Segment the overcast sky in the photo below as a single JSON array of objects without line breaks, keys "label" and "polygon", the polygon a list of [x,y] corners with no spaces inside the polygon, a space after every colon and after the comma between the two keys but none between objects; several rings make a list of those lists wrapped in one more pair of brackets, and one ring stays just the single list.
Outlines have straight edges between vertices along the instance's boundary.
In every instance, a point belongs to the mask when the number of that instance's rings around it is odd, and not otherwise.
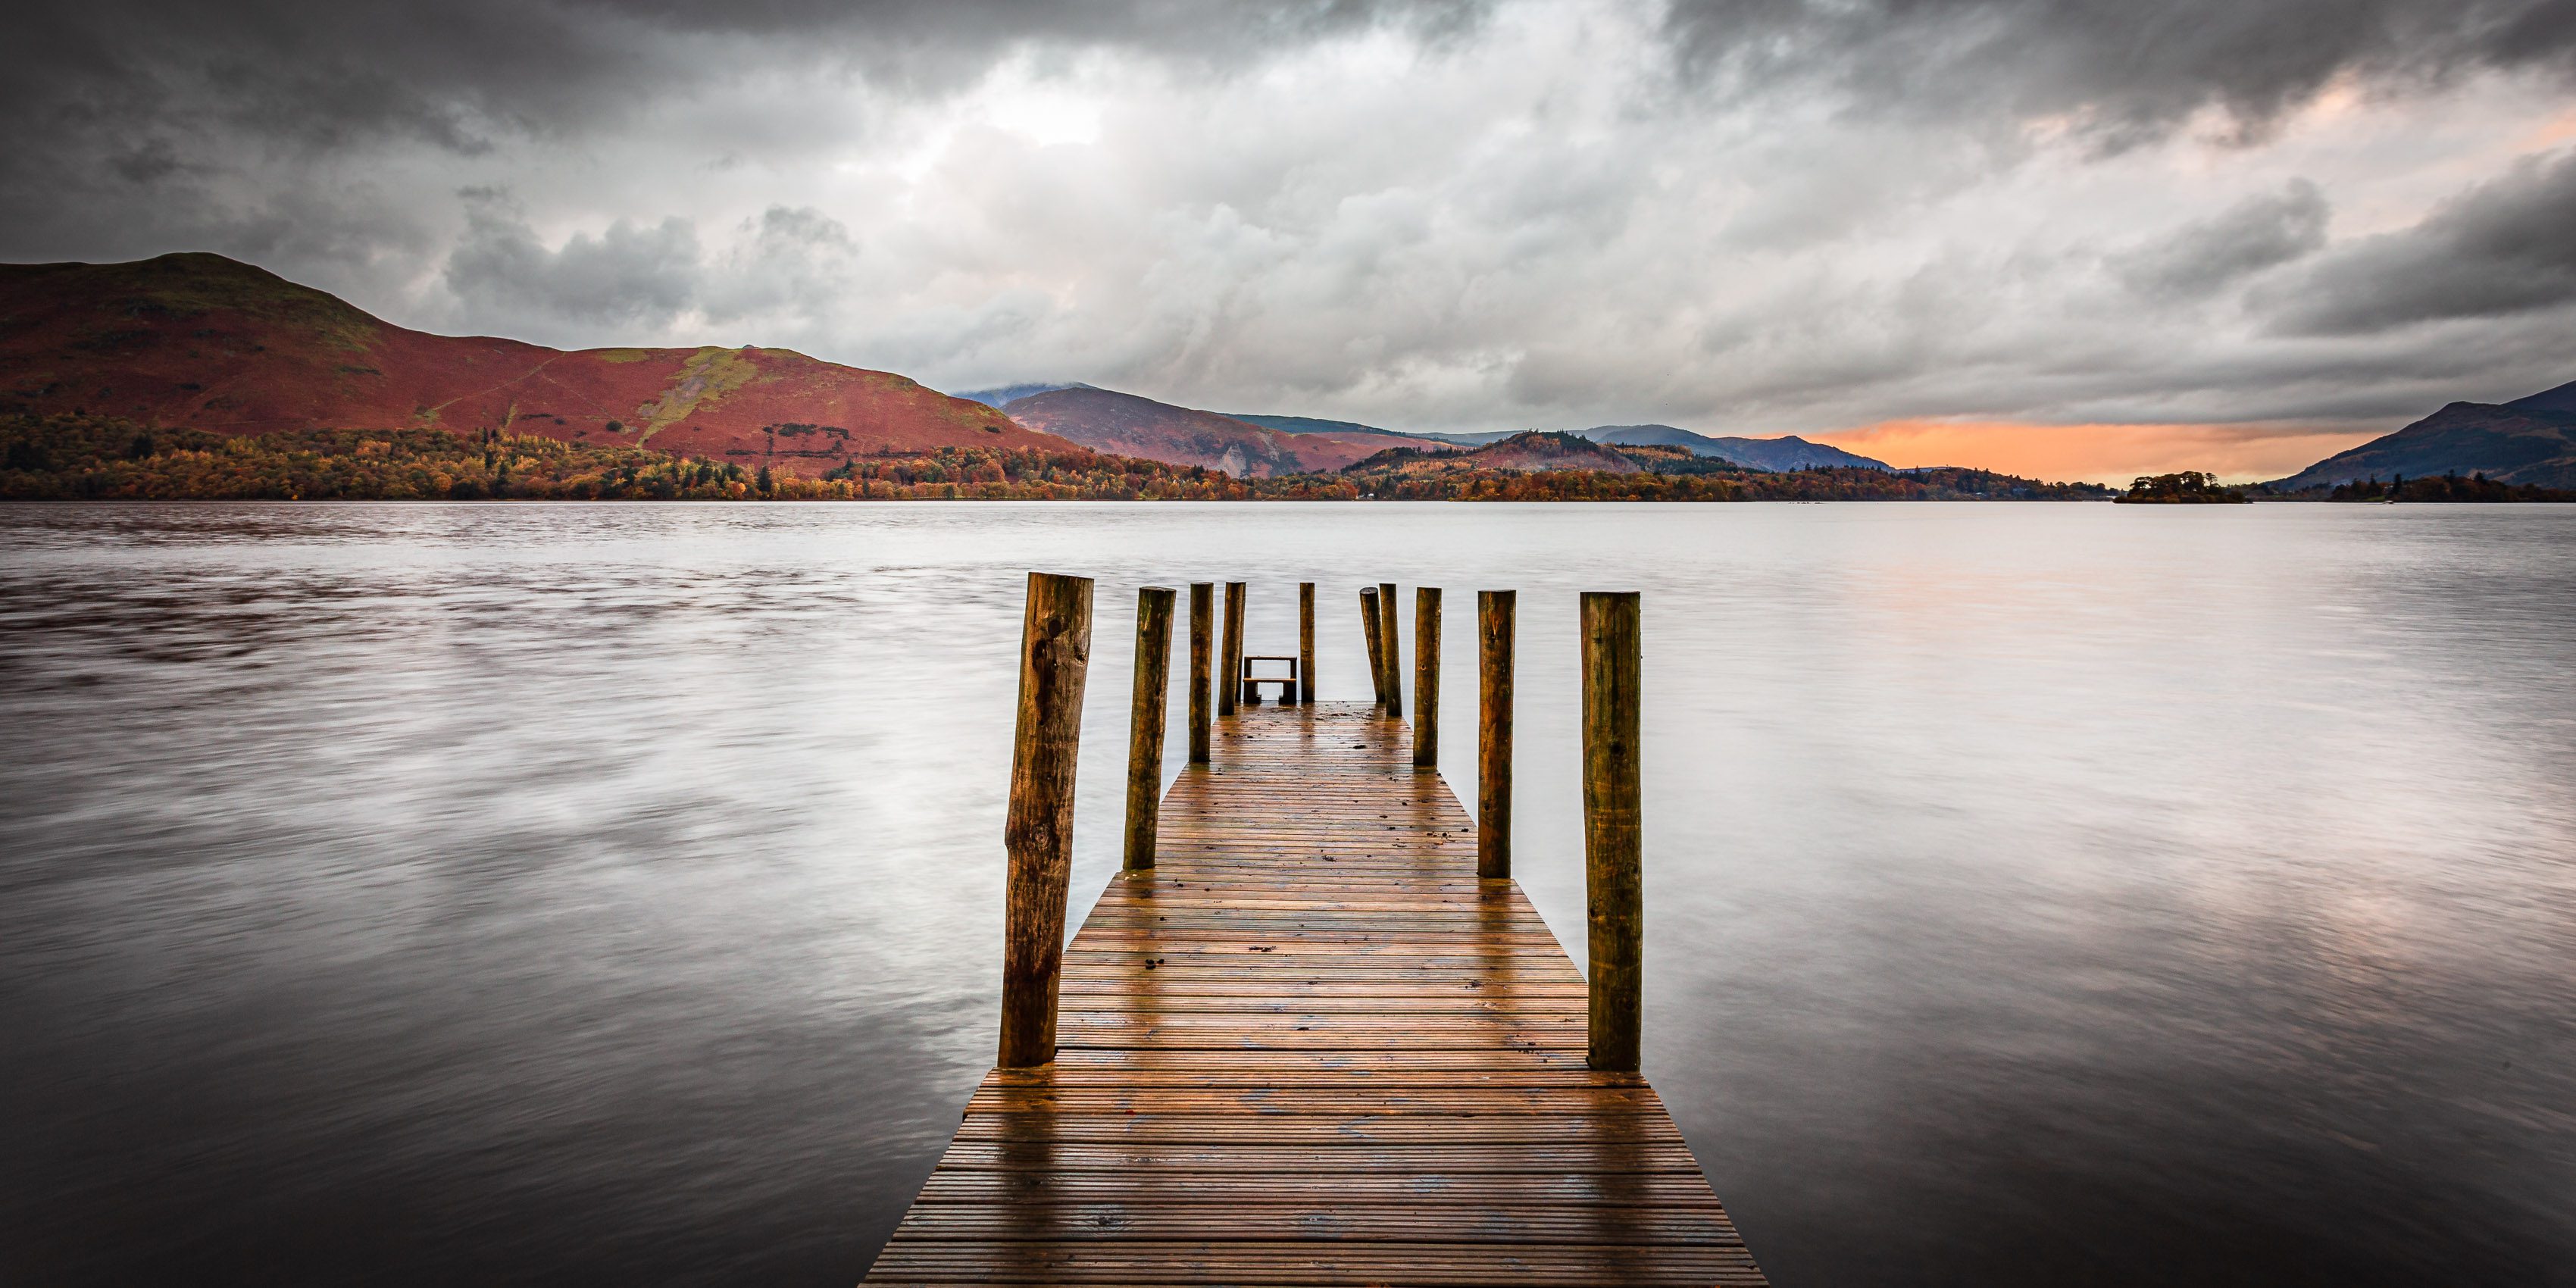
[{"label": "overcast sky", "polygon": [[2154,466],[2272,477],[2455,399],[2502,400],[2576,378],[2576,0],[1734,0],[1684,4],[1177,3],[478,0],[399,11],[332,0],[86,1],[18,15],[0,102],[0,259],[109,260],[211,248],[333,291],[398,324],[566,345],[754,343],[907,374],[946,389],[1076,379],[1199,407],[1348,418],[1405,429],[1549,428],[1660,421],[1712,433],[1822,434],[1904,464],[1956,461],[2100,478]]}]

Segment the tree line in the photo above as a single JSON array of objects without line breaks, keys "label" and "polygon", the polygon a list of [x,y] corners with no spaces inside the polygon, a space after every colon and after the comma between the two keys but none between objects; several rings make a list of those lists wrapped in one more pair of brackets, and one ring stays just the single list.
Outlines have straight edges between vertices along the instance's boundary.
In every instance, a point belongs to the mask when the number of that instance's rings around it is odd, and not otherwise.
[{"label": "tree line", "polygon": [[1174,466],[1069,447],[1061,450],[948,447],[922,452],[850,457],[821,478],[629,446],[584,444],[496,431],[310,429],[234,437],[187,429],[148,429],[117,418],[57,415],[0,417],[0,499],[477,500],[1221,500],[1354,498],[1359,490],[1347,481],[1318,476],[1245,480],[1200,467]]},{"label": "tree line", "polygon": [[1788,472],[1765,472],[1692,463],[1686,472],[1617,473],[1594,470],[1519,472],[1476,470],[1416,474],[1397,470],[1358,475],[1366,495],[1387,499],[1463,501],[1828,501],[2103,500],[2112,495],[2108,488],[2086,483],[2051,483],[1975,469],[1944,467],[1897,472],[1860,467],[1831,467]]},{"label": "tree line", "polygon": [[2087,500],[2110,495],[2095,484],[2050,483],[1961,467],[1903,472],[1844,467],[1773,474],[1693,460],[1650,472],[1476,470],[1418,473],[1395,469],[1243,479],[1204,467],[1171,465],[1068,446],[1063,449],[961,447],[848,456],[819,477],[626,445],[579,443],[502,431],[304,429],[245,436],[143,426],[111,416],[0,416],[0,499],[31,500],[1195,500],[1718,501],[1797,500]]},{"label": "tree line", "polygon": [[2481,471],[2464,477],[2455,473],[2411,478],[2398,474],[2385,484],[2375,477],[2335,485],[2326,498],[2331,501],[2387,501],[2448,503],[2559,502],[2576,501],[2576,491],[2543,488],[2535,485],[2516,485],[2488,479]]}]

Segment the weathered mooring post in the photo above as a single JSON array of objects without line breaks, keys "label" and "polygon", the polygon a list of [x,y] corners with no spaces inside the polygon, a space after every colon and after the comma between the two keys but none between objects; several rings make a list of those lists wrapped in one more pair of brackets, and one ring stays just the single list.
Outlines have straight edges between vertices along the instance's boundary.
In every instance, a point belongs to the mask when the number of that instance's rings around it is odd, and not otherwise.
[{"label": "weathered mooring post", "polygon": [[1158,831],[1161,766],[1168,715],[1168,679],[1171,630],[1176,594],[1171,588],[1148,586],[1139,591],[1126,806],[1124,868],[1131,870],[1152,868]]},{"label": "weathered mooring post", "polygon": [[[1257,706],[1262,702],[1259,684],[1249,676],[1248,653],[1248,628],[1243,622],[1239,611],[1235,635],[1236,643],[1235,672],[1240,691],[1239,704],[1244,707]],[[1282,705],[1288,705],[1291,698],[1283,691]]]},{"label": "weathered mooring post", "polygon": [[1418,587],[1416,593],[1415,687],[1413,721],[1413,763],[1418,769],[1438,766],[1438,727],[1439,713],[1442,591],[1438,588]]},{"label": "weathered mooring post", "polygon": [[1480,694],[1478,765],[1478,876],[1484,880],[1510,877],[1510,829],[1512,804],[1514,659],[1516,627],[1516,591],[1504,590],[1478,593]]},{"label": "weathered mooring post", "polygon": [[[1252,606],[1252,588],[1245,582],[1226,582],[1226,587],[1234,591],[1234,643],[1234,683],[1241,686],[1244,681],[1244,615]],[[1242,693],[1236,693],[1236,706],[1242,706]]]},{"label": "weathered mooring post", "polygon": [[1211,756],[1211,673],[1214,642],[1214,584],[1209,582],[1193,582],[1190,586],[1190,692],[1188,704],[1189,736],[1189,763],[1209,764]]},{"label": "weathered mooring post", "polygon": [[1361,605],[1362,621],[1374,693],[1374,701],[1382,707],[1386,701],[1385,670],[1383,659],[1383,632],[1378,592],[1375,588],[1363,588],[1359,593]]},{"label": "weathered mooring post", "polygon": [[1581,596],[1583,769],[1589,973],[1588,1066],[1596,1071],[1635,1072],[1640,1068],[1642,961],[1642,875],[1641,780],[1639,739],[1641,666],[1640,596],[1635,592],[1586,592]]},{"label": "weathered mooring post", "polygon": [[1225,585],[1223,637],[1219,667],[1217,715],[1224,716],[1235,714],[1239,704],[1243,646],[1242,637],[1246,583],[1229,581]]},{"label": "weathered mooring post", "polygon": [[1298,702],[1310,706],[1315,700],[1315,582],[1300,582],[1299,590],[1300,639],[1298,677]]},{"label": "weathered mooring post", "polygon": [[1384,702],[1386,715],[1399,719],[1405,715],[1401,680],[1402,656],[1400,645],[1400,626],[1395,583],[1380,583],[1379,596],[1385,679]]},{"label": "weathered mooring post", "polygon": [[1008,857],[1002,1007],[998,1063],[1002,1068],[1037,1068],[1054,1060],[1057,993],[1063,952],[1079,731],[1090,641],[1092,582],[1089,578],[1033,573],[1029,576],[1014,754],[1005,836]]}]

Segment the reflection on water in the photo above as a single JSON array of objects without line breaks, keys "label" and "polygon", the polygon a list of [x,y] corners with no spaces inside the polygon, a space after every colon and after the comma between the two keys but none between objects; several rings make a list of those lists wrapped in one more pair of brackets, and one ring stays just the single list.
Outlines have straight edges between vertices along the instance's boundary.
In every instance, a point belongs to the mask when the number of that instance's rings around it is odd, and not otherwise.
[{"label": "reflection on water", "polygon": [[390,1281],[853,1281],[942,1148],[990,1054],[997,985],[1001,831],[1021,576],[1032,565],[1100,578],[1073,916],[1115,868],[1134,586],[1248,578],[1253,651],[1285,651],[1299,577],[1319,579],[1324,696],[1365,696],[1355,589],[1382,578],[1451,588],[1444,732],[1452,782],[1472,802],[1472,589],[1522,589],[1518,869],[1540,910],[1580,954],[1572,592],[1628,586],[1648,597],[1648,1068],[1764,1264],[1781,1283],[2576,1283],[2576,510],[2307,506],[2154,513],[2097,506],[199,506],[0,509],[0,1027],[0,1281],[112,1283],[165,1275]]}]

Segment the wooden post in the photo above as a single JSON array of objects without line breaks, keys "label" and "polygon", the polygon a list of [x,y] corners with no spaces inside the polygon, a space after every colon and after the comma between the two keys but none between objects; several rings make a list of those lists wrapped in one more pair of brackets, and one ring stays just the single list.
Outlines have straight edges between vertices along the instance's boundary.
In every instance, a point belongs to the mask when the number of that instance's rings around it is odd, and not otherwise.
[{"label": "wooden post", "polygon": [[1382,707],[1386,701],[1385,688],[1385,669],[1383,659],[1383,633],[1377,589],[1364,588],[1359,592],[1367,650],[1374,693],[1374,701]]},{"label": "wooden post", "polygon": [[1240,690],[1240,706],[1259,706],[1262,700],[1259,684],[1248,677],[1248,664],[1244,659],[1248,647],[1243,617],[1244,609],[1238,609],[1235,633],[1236,662],[1235,671]]},{"label": "wooden post", "polygon": [[1480,707],[1478,765],[1478,876],[1487,880],[1510,877],[1513,746],[1514,655],[1516,630],[1516,591],[1504,590],[1478,593]]},{"label": "wooden post", "polygon": [[1235,713],[1239,704],[1245,582],[1226,582],[1225,589],[1222,647],[1219,665],[1217,715],[1227,716]]},{"label": "wooden post", "polygon": [[1637,1072],[1640,1066],[1642,907],[1641,777],[1639,745],[1641,662],[1639,595],[1635,592],[1587,592],[1581,595],[1583,771],[1589,971],[1588,1066],[1596,1071]]},{"label": "wooden post", "polygon": [[1130,871],[1154,867],[1158,828],[1161,767],[1167,721],[1169,660],[1175,593],[1171,588],[1147,586],[1139,591],[1127,791],[1124,867]]},{"label": "wooden post", "polygon": [[998,1064],[1005,1068],[1037,1068],[1054,1060],[1057,996],[1064,941],[1078,741],[1090,641],[1092,582],[1088,578],[1032,573],[1028,582],[1014,756],[1005,837],[1008,858],[1003,997]]},{"label": "wooden post", "polygon": [[1400,622],[1397,608],[1396,587],[1395,583],[1380,583],[1379,590],[1383,642],[1382,649],[1385,666],[1385,714],[1400,719],[1404,714],[1401,674]]},{"label": "wooden post", "polygon": [[1210,734],[1211,716],[1210,712],[1212,655],[1214,643],[1214,584],[1207,582],[1193,582],[1190,586],[1190,627],[1189,763],[1208,764],[1211,758]]},{"label": "wooden post", "polygon": [[1315,654],[1315,582],[1300,582],[1299,587],[1300,638],[1298,677],[1298,702],[1310,706],[1315,700],[1314,658]]},{"label": "wooden post", "polygon": [[1442,592],[1439,588],[1417,587],[1415,621],[1416,626],[1413,725],[1413,763],[1417,769],[1438,766],[1438,738]]}]

